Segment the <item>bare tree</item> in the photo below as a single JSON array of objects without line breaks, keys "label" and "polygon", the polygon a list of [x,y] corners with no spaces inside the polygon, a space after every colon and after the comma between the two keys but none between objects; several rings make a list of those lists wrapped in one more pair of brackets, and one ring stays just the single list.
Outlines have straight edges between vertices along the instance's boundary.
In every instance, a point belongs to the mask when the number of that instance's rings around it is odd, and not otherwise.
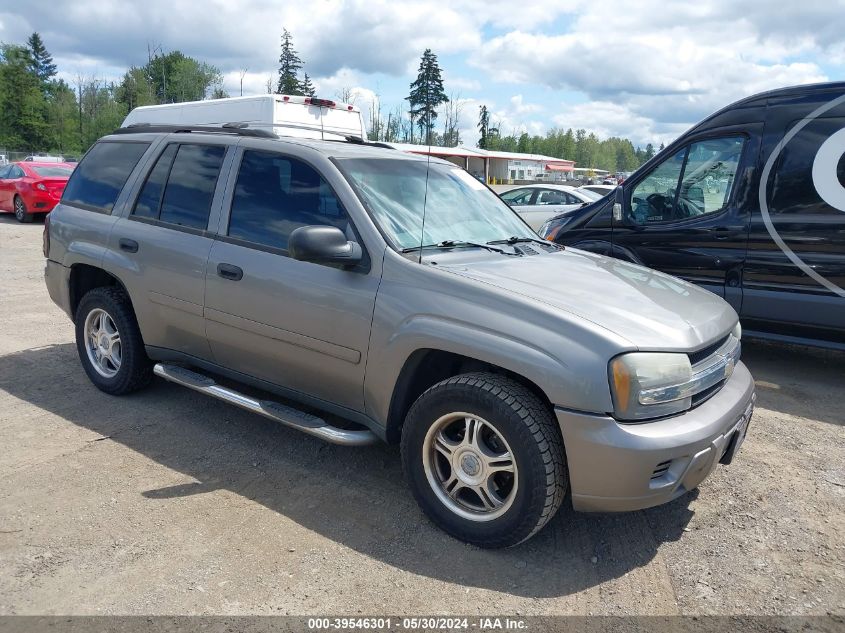
[{"label": "bare tree", "polygon": [[352,87],[348,86],[344,86],[335,92],[335,96],[340,102],[345,103],[352,105],[355,105],[358,97],[358,93]]},{"label": "bare tree", "polygon": [[463,105],[460,94],[452,94],[444,105],[442,110],[444,124],[442,141],[445,146],[450,147],[455,147],[461,143],[459,125],[460,119],[463,109]]},{"label": "bare tree", "polygon": [[273,80],[273,76],[271,74],[266,81],[266,88],[267,94],[273,94],[274,90]]}]

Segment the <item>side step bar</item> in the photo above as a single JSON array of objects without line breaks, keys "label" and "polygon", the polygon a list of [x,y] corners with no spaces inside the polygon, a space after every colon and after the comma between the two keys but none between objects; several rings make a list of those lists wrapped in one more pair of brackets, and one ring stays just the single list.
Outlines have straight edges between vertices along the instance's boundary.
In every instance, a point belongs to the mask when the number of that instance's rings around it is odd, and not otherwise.
[{"label": "side step bar", "polygon": [[232,389],[219,385],[210,377],[176,365],[157,363],[154,367],[155,374],[169,381],[211,396],[281,423],[334,444],[353,446],[362,446],[378,442],[377,436],[368,430],[347,430],[331,426],[323,419],[273,401],[254,399]]}]

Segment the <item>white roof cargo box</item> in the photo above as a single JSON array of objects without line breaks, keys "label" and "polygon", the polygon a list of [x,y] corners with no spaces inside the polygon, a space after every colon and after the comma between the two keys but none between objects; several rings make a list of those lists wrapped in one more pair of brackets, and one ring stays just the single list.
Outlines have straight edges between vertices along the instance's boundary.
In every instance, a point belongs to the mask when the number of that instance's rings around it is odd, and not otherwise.
[{"label": "white roof cargo box", "polygon": [[262,95],[249,97],[241,97],[137,107],[130,112],[124,121],[122,127],[140,124],[218,126],[231,123],[246,124],[251,128],[264,129],[280,135],[319,139],[331,135],[366,138],[363,119],[360,110],[355,106],[324,99],[298,96],[276,95]]}]

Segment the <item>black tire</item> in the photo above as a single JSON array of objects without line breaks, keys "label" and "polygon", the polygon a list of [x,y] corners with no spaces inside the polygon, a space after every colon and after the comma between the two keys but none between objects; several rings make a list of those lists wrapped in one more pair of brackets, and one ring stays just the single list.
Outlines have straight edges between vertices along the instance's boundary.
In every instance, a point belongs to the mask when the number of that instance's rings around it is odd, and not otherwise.
[{"label": "black tire", "polygon": [[23,223],[31,223],[34,218],[33,214],[29,213],[23,200],[20,196],[16,195],[13,203],[15,216],[18,222]]},{"label": "black tire", "polygon": [[[148,385],[152,378],[152,363],[146,354],[143,342],[130,300],[123,290],[113,287],[101,287],[93,289],[84,295],[77,308],[75,316],[76,343],[79,356],[87,375],[97,388],[112,395],[123,395],[140,389]],[[100,374],[90,359],[86,345],[85,328],[86,317],[95,310],[105,311],[114,323],[120,338],[121,362],[114,376],[107,377]]]},{"label": "black tire", "polygon": [[[443,530],[461,540],[486,548],[508,547],[521,543],[535,534],[553,517],[561,505],[568,488],[568,478],[563,441],[551,410],[535,394],[513,379],[489,373],[467,373],[450,378],[435,385],[422,394],[410,409],[403,428],[401,446],[403,469],[415,498],[428,517]],[[481,418],[498,432],[510,448],[518,474],[510,507],[501,515],[486,521],[472,520],[459,515],[438,496],[426,473],[425,439],[435,422],[454,412],[464,412]]]}]

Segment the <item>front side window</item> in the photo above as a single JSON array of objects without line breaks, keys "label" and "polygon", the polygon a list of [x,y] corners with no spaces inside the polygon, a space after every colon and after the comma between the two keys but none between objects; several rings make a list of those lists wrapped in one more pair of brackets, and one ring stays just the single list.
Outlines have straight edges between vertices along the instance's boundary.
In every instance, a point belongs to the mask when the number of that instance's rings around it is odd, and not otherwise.
[{"label": "front side window", "polygon": [[206,229],[216,185],[225,152],[225,146],[217,146],[175,143],[167,146],[158,159],[138,197],[133,212],[134,216],[155,219],[171,224],[202,230]]},{"label": "front side window", "polygon": [[536,234],[496,195],[462,169],[439,164],[427,165],[426,161],[390,158],[340,159],[336,162],[390,242],[399,249],[413,248],[447,241],[486,242],[514,237],[537,238]]},{"label": "front side window", "polygon": [[269,152],[246,150],[243,156],[238,174],[230,215],[228,233],[230,237],[265,246],[286,250],[290,233],[298,227],[310,225],[325,225],[337,227],[350,236],[349,222],[345,211],[331,188],[315,169],[300,160]]},{"label": "front side window", "polygon": [[726,206],[734,183],[742,152],[745,137],[738,136],[698,141],[679,151],[659,165],[644,179],[635,186],[631,201],[633,220],[639,224],[680,221],[722,211]]},{"label": "front side window", "polygon": [[503,193],[500,198],[511,205],[528,205],[531,203],[531,199],[534,193],[534,189],[518,189]]},{"label": "front side window", "polygon": [[92,148],[73,172],[63,193],[61,202],[110,214],[129,176],[149,146],[149,143],[129,142],[100,142]]}]

